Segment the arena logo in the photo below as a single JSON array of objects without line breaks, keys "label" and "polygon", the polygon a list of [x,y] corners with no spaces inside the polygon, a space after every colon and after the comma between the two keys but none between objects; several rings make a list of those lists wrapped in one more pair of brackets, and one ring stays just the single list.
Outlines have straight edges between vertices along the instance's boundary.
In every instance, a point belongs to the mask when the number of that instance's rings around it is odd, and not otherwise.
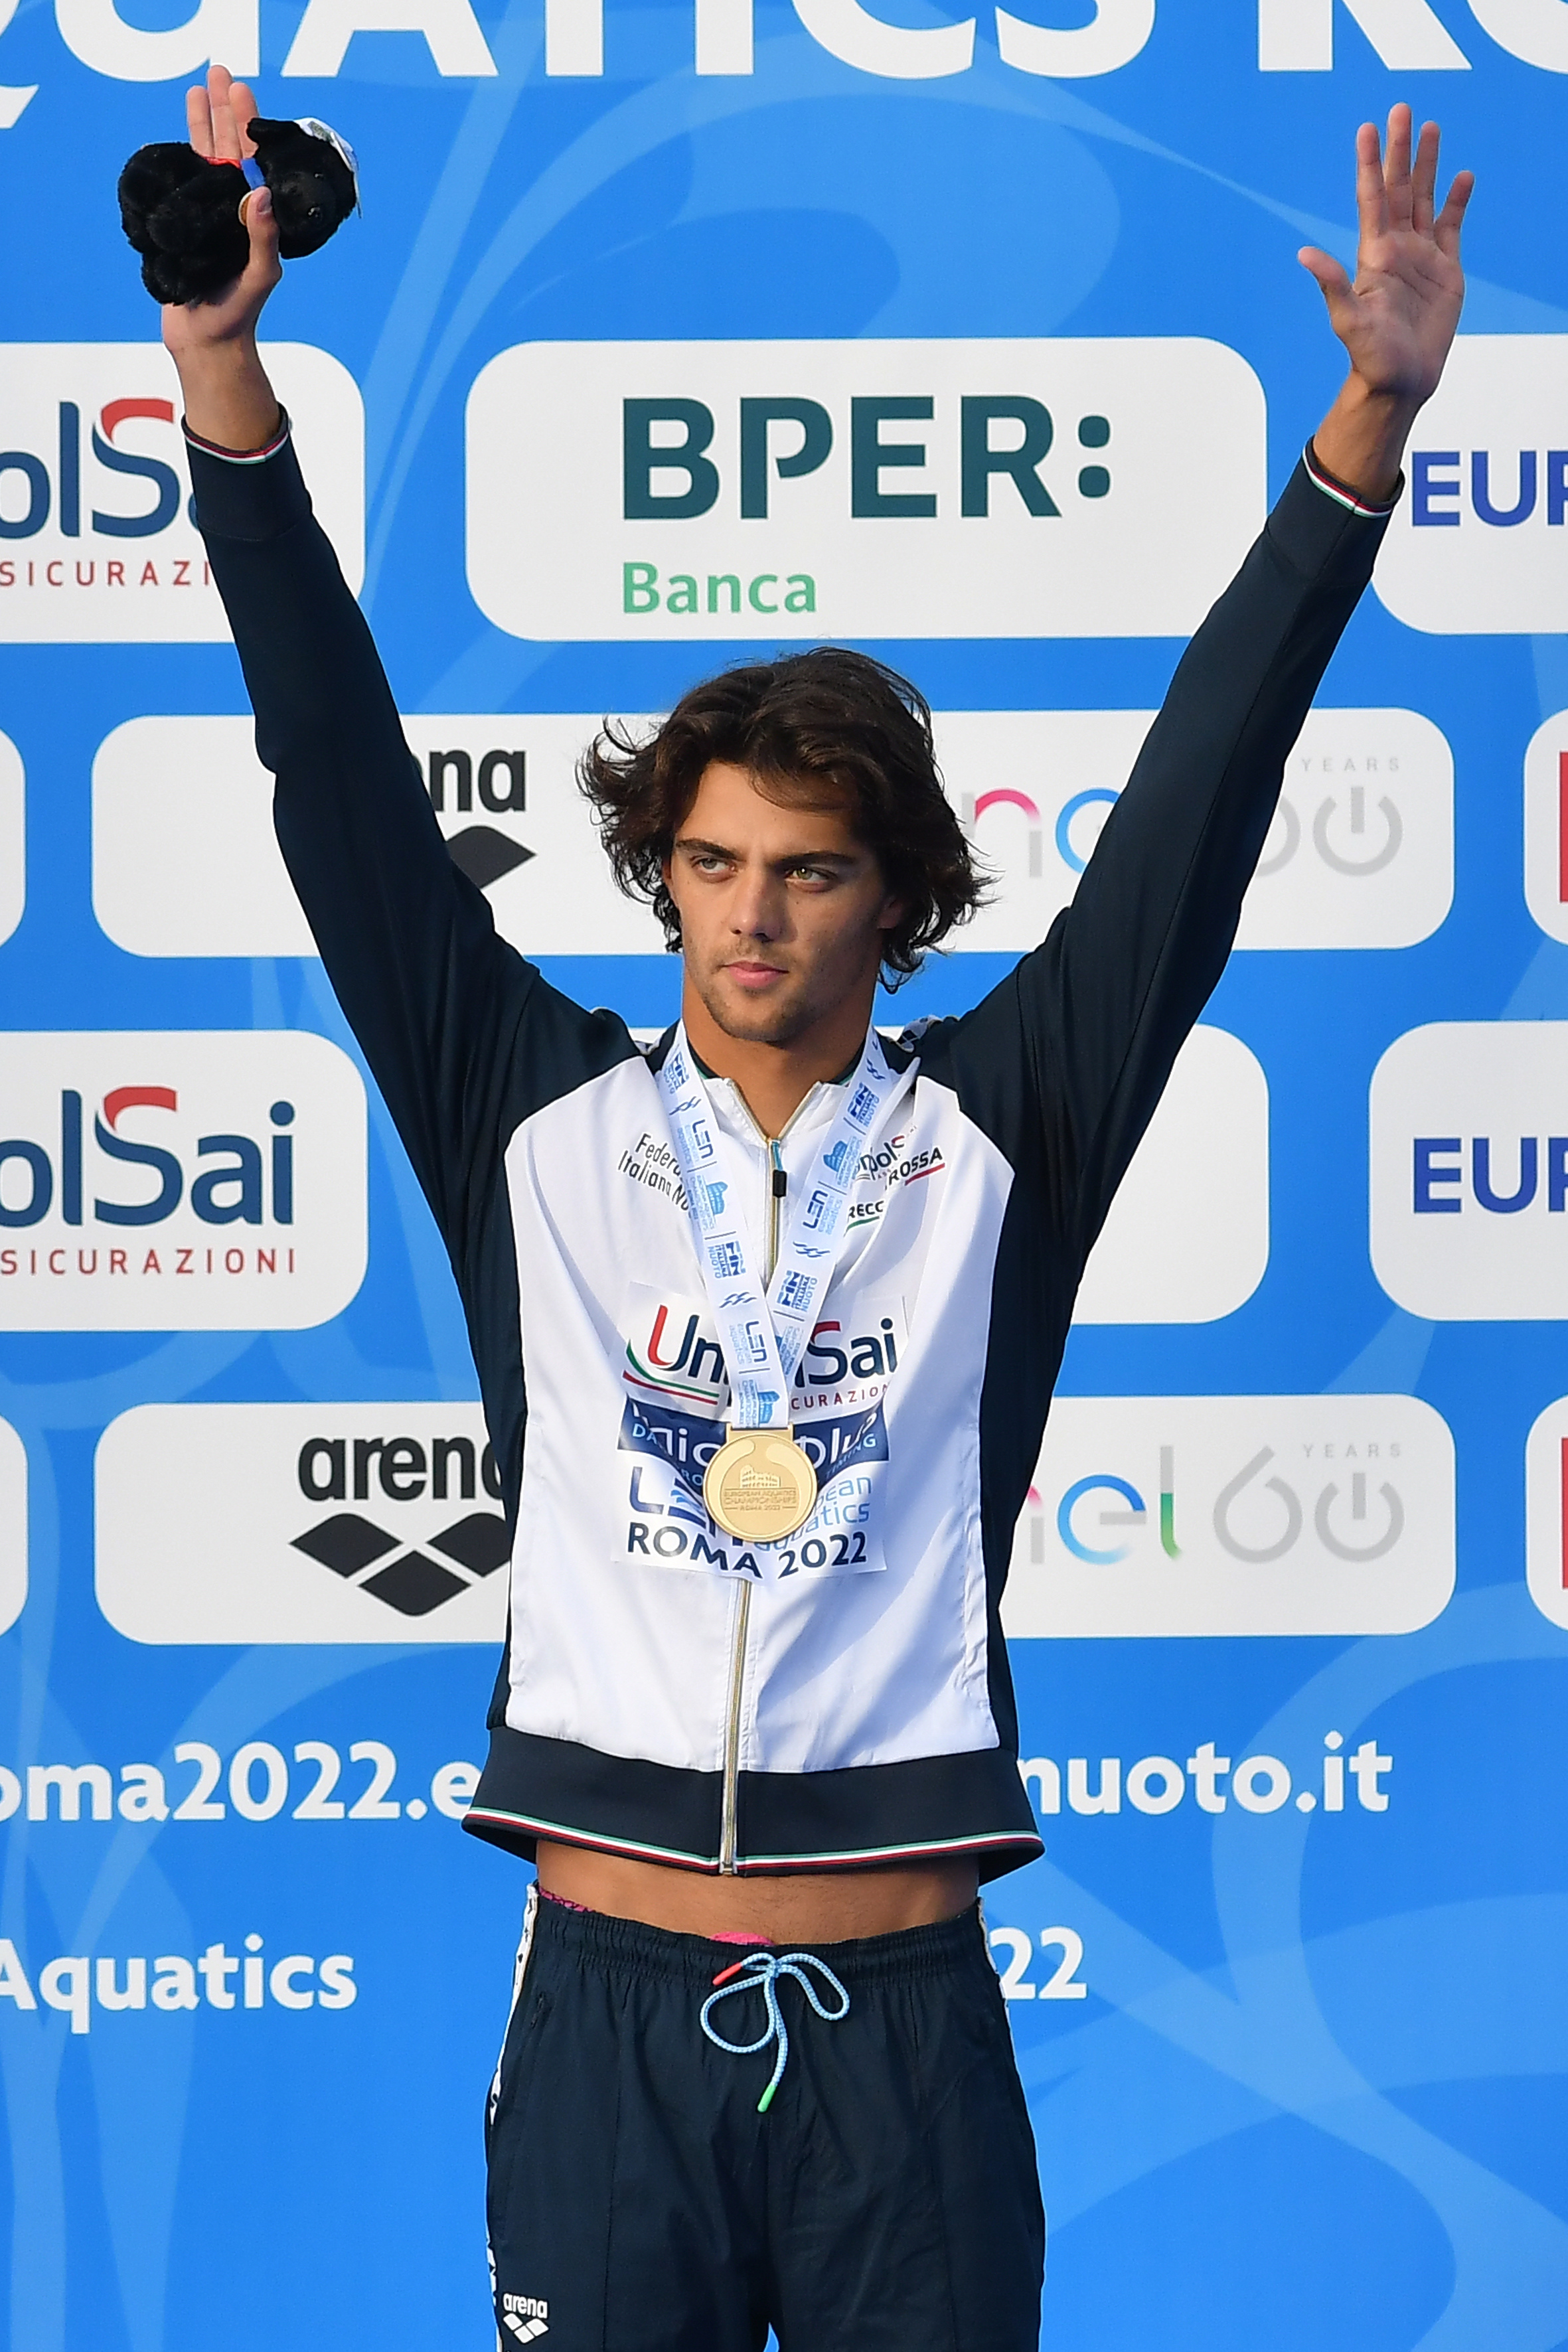
[{"label": "arena logo", "polygon": [[399,1403],[148,1405],[121,1413],[104,1432],[97,1454],[97,1592],[100,1610],[121,1634],[145,1643],[499,1641],[505,1626],[508,1543],[501,1478],[479,1406],[468,1403]]},{"label": "arena logo", "polygon": [[1545,1407],[1531,1427],[1526,1446],[1526,1571],[1528,1589],[1538,1609],[1555,1624],[1568,1631],[1568,1398],[1559,1398]]},{"label": "arena logo", "polygon": [[[272,819],[273,780],[257,758],[250,717],[169,715],[137,718],[117,728],[101,742],[93,764],[93,905],[99,923],[121,949],[144,956],[313,955],[315,947],[278,847]],[[601,716],[417,715],[405,718],[405,731],[454,862],[488,896],[500,935],[529,955],[657,953],[663,939],[649,911],[619,894],[574,776],[577,759],[604,722]]]},{"label": "arena logo", "polygon": [[1455,1581],[1454,1449],[1446,1423],[1425,1402],[1405,1396],[1058,1398],[1016,1539],[1003,1619],[1010,1635],[1351,1634],[1410,1631],[1433,1620],[1447,1603]]},{"label": "arena logo", "polygon": [[[1453,760],[1443,733],[1420,713],[1395,709],[1314,709],[1289,757],[1279,805],[1244,907],[1237,946],[1260,949],[1399,948],[1429,937],[1447,914],[1453,889]],[[993,884],[991,899],[957,938],[960,951],[1022,952],[1036,945],[1071,897],[1142,746],[1153,712],[1068,710],[1048,712],[943,712],[935,715],[936,747],[944,782]]]},{"label": "arena logo", "polygon": [[[428,1551],[413,1543],[395,1510],[393,1529],[355,1511],[337,1511],[292,1538],[294,1548],[406,1617],[424,1617],[507,1563],[510,1548],[504,1515],[499,1508],[468,1511],[422,1538]],[[492,1448],[466,1433],[436,1435],[427,1443],[412,1435],[349,1437],[315,1433],[301,1445],[296,1470],[301,1495],[308,1503],[370,1499],[373,1470],[380,1506],[476,1499],[476,1455],[485,1494],[499,1505],[503,1488]]]},{"label": "arena logo", "polygon": [[1549,633],[1568,627],[1568,440],[1563,423],[1568,396],[1568,335],[1459,336],[1436,394],[1424,411],[1407,462],[1410,491],[1395,512],[1373,577],[1378,594],[1394,615],[1415,628],[1439,634]]},{"label": "arena logo", "polygon": [[[0,642],[208,642],[229,635],[192,513],[174,365],[157,344],[7,344],[0,353],[6,382],[5,447],[0,448]],[[318,490],[318,509],[352,582],[360,578],[363,535],[363,415],[357,386],[340,362],[310,345],[268,346],[267,362],[292,417],[302,459]]]},{"label": "arena logo", "polygon": [[[1263,518],[1265,413],[1260,383],[1239,354],[1212,341],[1128,338],[1098,340],[526,344],[498,354],[475,380],[468,408],[468,572],[475,599],[496,625],[522,637],[562,639],[1186,635],[1231,575]],[[543,544],[555,551],[544,568],[525,552]]]},{"label": "arena logo", "polygon": [[[889,22],[858,0],[795,0],[795,16],[812,41],[831,57],[870,77],[903,81],[952,77],[974,68],[978,33],[994,41],[1004,65],[1026,76],[1072,80],[1114,74],[1142,56],[1157,28],[1157,0],[1096,0],[1088,22],[1068,27],[1042,26],[997,5],[947,24],[916,26]],[[110,0],[55,0],[56,21],[64,45],[91,71],[139,83],[192,74],[218,54],[237,72],[255,76],[263,63],[259,0],[202,0],[181,23],[154,32],[128,23]],[[308,0],[279,61],[268,51],[267,67],[285,77],[332,78],[341,72],[355,33],[405,33],[422,39],[439,75],[457,78],[494,78],[498,65],[470,0]],[[1328,72],[1334,68],[1337,0],[1258,0],[1252,28],[1244,10],[1233,19],[1233,37],[1265,73]],[[1344,7],[1384,66],[1395,70],[1463,70],[1479,59],[1458,43],[1427,0],[1343,0]],[[1468,0],[1474,23],[1507,55],[1548,71],[1568,72],[1568,37],[1558,0]],[[693,69],[698,76],[750,77],[756,69],[754,0],[697,0],[691,13]],[[605,72],[605,0],[545,0],[544,72],[550,78],[599,77]],[[0,89],[0,129],[15,123],[37,92],[37,83]]]},{"label": "arena logo", "polygon": [[1547,936],[1568,944],[1568,710],[1549,716],[1535,731],[1526,751],[1523,772],[1524,799],[1523,878],[1525,898],[1532,919]]},{"label": "arena logo", "polygon": [[1376,1278],[1398,1305],[1428,1319],[1540,1319],[1568,1313],[1568,1024],[1542,1022],[1436,1024],[1406,1033],[1389,1046],[1374,1071],[1371,1090],[1371,1256]]},{"label": "arena logo", "polygon": [[365,1105],[363,1083],[349,1058],[327,1040],[295,1032],[8,1033],[0,1043],[0,1329],[298,1328],[329,1319],[355,1296],[365,1269]]}]

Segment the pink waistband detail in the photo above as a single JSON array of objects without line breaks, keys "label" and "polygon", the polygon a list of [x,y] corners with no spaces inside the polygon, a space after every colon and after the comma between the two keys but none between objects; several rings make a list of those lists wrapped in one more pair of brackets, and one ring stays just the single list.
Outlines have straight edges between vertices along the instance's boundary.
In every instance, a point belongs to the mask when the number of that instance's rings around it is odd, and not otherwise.
[{"label": "pink waistband detail", "polygon": [[[773,1939],[763,1935],[743,1931],[722,1931],[705,1939],[717,1943],[752,1948],[772,1948]],[[586,1916],[594,1916],[591,1907],[571,1900],[541,1886],[537,1889],[542,1899],[563,1909]]]}]

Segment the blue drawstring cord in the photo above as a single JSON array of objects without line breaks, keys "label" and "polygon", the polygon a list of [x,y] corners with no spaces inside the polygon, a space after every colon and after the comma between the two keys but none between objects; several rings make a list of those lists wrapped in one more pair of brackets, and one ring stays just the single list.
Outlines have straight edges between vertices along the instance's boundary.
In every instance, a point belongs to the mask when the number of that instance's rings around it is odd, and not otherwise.
[{"label": "blue drawstring cord", "polygon": [[[700,2018],[704,2034],[714,2045],[732,2055],[752,2054],[776,2041],[777,2052],[773,2074],[757,2105],[758,2114],[766,2114],[784,2073],[788,2055],[790,2039],[775,1990],[779,1978],[789,1975],[801,1983],[815,2012],[827,2022],[842,2021],[851,2006],[848,1992],[828,1964],[811,1952],[795,1951],[781,1954],[758,1949],[721,1972],[713,1979],[716,1989],[703,2002]],[[710,2011],[732,1994],[754,1988],[762,1990],[768,2016],[763,2032],[752,2042],[735,2042],[724,2038],[710,2022]],[[836,2011],[826,2007],[805,1969],[816,1969],[842,2004]]]}]

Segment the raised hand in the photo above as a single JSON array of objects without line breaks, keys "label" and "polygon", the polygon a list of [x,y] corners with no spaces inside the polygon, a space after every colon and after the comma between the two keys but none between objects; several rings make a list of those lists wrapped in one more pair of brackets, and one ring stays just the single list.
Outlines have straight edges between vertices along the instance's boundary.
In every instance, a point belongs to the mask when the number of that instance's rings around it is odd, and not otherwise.
[{"label": "raised hand", "polygon": [[208,159],[245,161],[256,152],[244,128],[261,111],[248,85],[234,79],[224,66],[211,66],[205,86],[195,86],[186,92],[187,136],[195,152]]},{"label": "raised hand", "polygon": [[1440,212],[1435,211],[1440,132],[1435,123],[1424,125],[1413,162],[1410,108],[1398,104],[1390,113],[1385,159],[1374,124],[1363,125],[1357,135],[1359,244],[1354,282],[1337,260],[1317,247],[1304,247],[1298,257],[1320,284],[1333,328],[1350,355],[1352,373],[1314,441],[1319,458],[1328,470],[1365,496],[1379,501],[1393,493],[1406,437],[1419,408],[1436,387],[1458,323],[1465,286],[1459,256],[1461,225],[1475,181],[1469,172],[1457,173]]},{"label": "raised hand", "polygon": [[[243,212],[251,248],[244,273],[213,300],[164,307],[162,312],[163,339],[180,372],[188,421],[194,432],[235,450],[259,448],[278,428],[279,406],[256,351],[256,328],[262,308],[282,275],[270,194],[264,186],[247,196]],[[260,110],[249,86],[233,79],[225,67],[213,65],[204,86],[186,92],[188,137],[195,151],[207,158],[247,160],[256,150],[243,129]]]}]

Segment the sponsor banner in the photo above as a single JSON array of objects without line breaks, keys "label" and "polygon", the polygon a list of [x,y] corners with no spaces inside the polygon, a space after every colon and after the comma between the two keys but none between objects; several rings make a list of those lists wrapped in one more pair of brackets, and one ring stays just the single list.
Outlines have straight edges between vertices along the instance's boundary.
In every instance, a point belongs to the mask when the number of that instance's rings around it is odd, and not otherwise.
[{"label": "sponsor banner", "polygon": [[[314,949],[272,833],[271,779],[257,759],[249,718],[162,715],[131,719],[104,739],[93,768],[93,897],[98,921],[119,946],[141,955],[297,955]],[[1452,899],[1452,756],[1439,730],[1414,711],[1314,710],[1289,762],[1280,806],[1244,908],[1238,945],[1259,948],[1396,948],[1429,936]],[[649,912],[616,889],[574,772],[602,719],[588,714],[408,716],[404,728],[454,856],[489,897],[501,935],[527,954],[659,952],[664,941]],[[1069,899],[1154,716],[1146,710],[937,713],[936,745],[945,782],[993,881],[994,898],[952,940],[955,951],[1020,952],[1036,945]],[[618,722],[640,730],[658,721],[636,715]]]},{"label": "sponsor banner", "polygon": [[179,1740],[163,1763],[133,1759],[115,1765],[100,1761],[0,1763],[0,1822],[15,1817],[67,1828],[114,1822],[203,1823],[227,1819],[239,1826],[268,1822],[284,1814],[293,1821],[357,1822],[463,1817],[480,1778],[479,1766],[455,1759],[414,1779],[415,1794],[399,1777],[399,1756],[384,1739],[352,1739],[345,1753],[331,1741],[308,1738],[292,1745],[292,1766],[284,1751],[268,1741],[246,1739],[227,1757],[201,1740]]},{"label": "sponsor banner", "polygon": [[26,898],[25,769],[16,748],[8,737],[0,733],[0,942],[10,937],[21,920]]},{"label": "sponsor banner", "polygon": [[334,1044],[302,1031],[18,1032],[0,1034],[0,1330],[298,1328],[338,1315],[358,1291],[366,1264],[365,1094],[357,1068]]},{"label": "sponsor banner", "polygon": [[[1120,1186],[1080,1284],[1072,1319],[1079,1324],[1207,1322],[1227,1316],[1247,1301],[1261,1281],[1269,1255],[1268,1084],[1251,1049],[1229,1033],[1204,1024],[1191,1033],[1178,1055],[1163,1096]],[[661,1365],[657,1384],[707,1399],[715,1384],[703,1341],[717,1357],[717,1337],[704,1321],[685,1328],[689,1309],[665,1301],[668,1342],[685,1364],[700,1359],[702,1370],[697,1381]],[[672,1152],[650,1135],[622,1171],[658,1189],[679,1186]],[[929,1154],[896,1157],[901,1139],[895,1134],[868,1157],[888,1184],[924,1181]],[[816,1336],[804,1359],[809,1377],[837,1383],[845,1378],[839,1346]],[[848,1370],[858,1381],[877,1373],[871,1349],[851,1335]],[[651,1044],[659,1032],[638,1031],[639,1043]]]},{"label": "sponsor banner", "polygon": [[220,1939],[195,1955],[60,1955],[44,1961],[31,1977],[25,1957],[26,1939],[18,1921],[19,1940],[0,1935],[0,2000],[12,2004],[8,2015],[42,2009],[68,2016],[71,2034],[85,2036],[106,2017],[132,2011],[163,2014],[198,2011],[341,2011],[353,2006],[358,1996],[353,1955],[268,1954],[264,1937],[254,1930],[242,1936],[232,1953]]},{"label": "sponsor banner", "polygon": [[[0,346],[0,643],[219,642],[230,635],[193,520],[177,376],[161,343],[36,343]],[[315,508],[356,591],[363,570],[363,416],[358,387],[342,362],[312,345],[279,343],[263,346],[264,361],[290,418]]]},{"label": "sponsor banner", "polygon": [[[1453,760],[1447,740],[1431,721],[1413,710],[1313,709],[1288,761],[1279,809],[1244,906],[1237,945],[1255,949],[1403,948],[1430,936],[1447,914],[1453,889]],[[1021,952],[1034,946],[1071,896],[1136,758],[1154,712],[1080,710],[1043,712],[943,712],[935,717],[937,749],[944,781],[994,880],[994,896],[954,940],[960,950]]]},{"label": "sponsor banner", "polygon": [[1559,711],[1545,719],[1531,739],[1524,760],[1524,892],[1530,913],[1542,932],[1568,944],[1568,711]]},{"label": "sponsor banner", "polygon": [[1079,1323],[1184,1323],[1214,1321],[1241,1307],[1262,1282],[1269,1254],[1268,1087],[1262,1066],[1247,1046],[1229,1033],[1205,1024],[1194,1029],[1178,1055],[1164,1094],[1127,1171],[1086,1267],[1073,1318]]},{"label": "sponsor banner", "polygon": [[1390,525],[1374,576],[1376,591],[1389,611],[1411,627],[1439,634],[1552,633],[1568,625],[1568,334],[1461,335],[1456,341],[1437,392],[1420,415],[1405,463],[1408,487]]},{"label": "sponsor banner", "polygon": [[[1019,1772],[1041,1819],[1068,1813],[1102,1821],[1126,1811],[1153,1817],[1169,1816],[1183,1808],[1215,1816],[1236,1808],[1258,1816],[1278,1812],[1292,1800],[1301,1812],[1388,1811],[1391,1797],[1383,1783],[1396,1761],[1370,1738],[1349,1750],[1342,1731],[1330,1727],[1304,1756],[1297,1740],[1290,1761],[1268,1753],[1233,1758],[1213,1738],[1178,1742],[1195,1750],[1184,1759],[1157,1754],[1139,1758],[1029,1755],[1020,1758]],[[993,1948],[1017,1931],[993,1932]]]},{"label": "sponsor banner", "polygon": [[[819,82],[799,61],[805,41],[870,82],[917,83],[978,73],[1015,84],[1020,111],[1034,80],[1097,82],[1137,63],[1158,33],[1185,125],[1201,128],[1203,109],[1185,93],[1223,89],[1256,106],[1257,75],[1331,74],[1338,60],[1346,71],[1366,72],[1369,50],[1393,73],[1485,69],[1501,55],[1548,75],[1568,71],[1568,35],[1555,0],[1473,0],[1447,11],[1452,32],[1427,0],[1347,0],[1345,10],[1293,0],[1264,0],[1217,17],[1187,16],[1161,0],[1098,0],[1084,22],[1043,25],[998,7],[921,25],[890,21],[853,0],[800,0],[791,40],[757,43],[751,8],[671,11],[671,45],[655,62],[610,57],[611,87],[656,70],[668,77],[677,121],[697,104],[687,77],[762,78],[773,103],[826,89],[840,100],[860,94],[855,81]],[[78,67],[114,82],[146,83],[199,71],[211,47],[221,45],[237,72],[326,80],[343,74],[355,32],[411,35],[420,47],[386,52],[405,61],[399,77],[423,97],[442,79],[492,78],[498,55],[469,0],[314,0],[274,26],[254,0],[199,8],[174,27],[142,28],[114,9],[69,5],[53,11],[59,41]],[[558,1],[546,14],[539,79],[566,79],[577,112],[581,83],[607,75],[605,0]],[[38,93],[37,83],[0,88],[0,129],[11,129]],[[51,42],[13,70],[47,70],[57,90],[62,59]],[[548,2317],[543,2301],[507,2295],[502,2313]],[[900,163],[896,146],[877,161],[896,186]],[[824,143],[835,152],[852,145],[833,124]],[[1170,252],[1159,248],[1162,291],[1172,275]],[[978,135],[987,151],[1000,140],[989,122]],[[744,152],[753,156],[761,136],[752,131]],[[808,175],[782,193],[813,184]]]},{"label": "sponsor banner", "polygon": [[8,1422],[0,1419],[0,1633],[6,1632],[20,1615],[27,1595],[29,1547],[27,1459],[23,1439]]},{"label": "sponsor banner", "polygon": [[1526,1570],[1528,1589],[1539,1610],[1555,1624],[1568,1631],[1568,1398],[1560,1398],[1544,1407],[1529,1432],[1526,1451]]},{"label": "sponsor banner", "polygon": [[495,625],[521,637],[551,640],[994,637],[1187,635],[1227,582],[1265,516],[1265,401],[1258,380],[1237,351],[1201,338],[525,343],[499,353],[478,375],[468,403],[468,576],[476,602]]},{"label": "sponsor banner", "polygon": [[[101,743],[93,766],[93,904],[100,925],[119,946],[142,956],[311,955],[314,946],[277,845],[271,818],[272,778],[257,759],[250,717],[161,716],[132,719]],[[454,858],[489,898],[501,935],[528,955],[662,953],[664,938],[650,912],[618,891],[575,779],[575,761],[604,720],[585,716],[416,716],[405,717],[404,728]]]},{"label": "sponsor banner", "polygon": [[1053,1405],[1035,1480],[1017,1528],[1002,1617],[1011,1636],[1350,1635],[1409,1632],[1435,1619],[1450,1599],[1456,1574],[1454,1446],[1447,1423],[1427,1404],[1408,1395],[1058,1398]]},{"label": "sponsor banner", "polygon": [[340,1403],[146,1404],[121,1414],[103,1432],[96,1459],[97,1596],[104,1615],[127,1638],[148,1643],[500,1642],[505,1630],[508,1547],[498,1469],[476,1403]]},{"label": "sponsor banner", "polygon": [[1542,1022],[1436,1023],[1406,1033],[1387,1048],[1373,1074],[1371,1090],[1371,1255],[1375,1276],[1388,1295],[1411,1313],[1431,1319],[1537,1319],[1568,1315],[1568,1023]]}]

